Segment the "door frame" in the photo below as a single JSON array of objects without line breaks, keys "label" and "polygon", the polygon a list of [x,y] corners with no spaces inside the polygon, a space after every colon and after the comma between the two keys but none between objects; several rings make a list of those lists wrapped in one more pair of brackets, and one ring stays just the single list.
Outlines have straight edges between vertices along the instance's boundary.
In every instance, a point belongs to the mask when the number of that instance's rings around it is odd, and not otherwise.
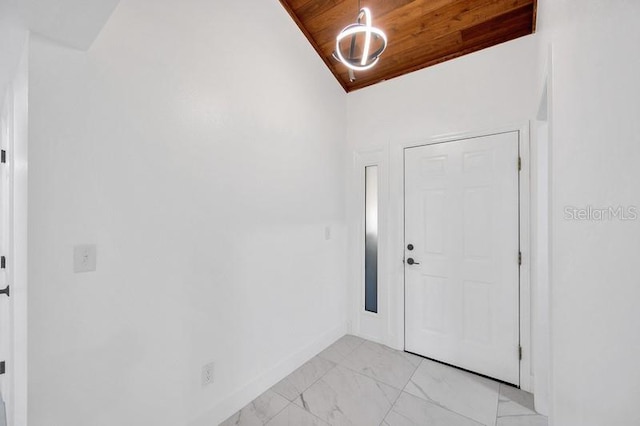
[{"label": "door frame", "polygon": [[11,294],[9,299],[11,323],[3,325],[4,330],[9,329],[13,346],[7,356],[6,372],[10,394],[7,400],[7,419],[9,425],[23,426],[27,424],[27,362],[28,358],[27,347],[27,287],[28,183],[28,39],[25,39],[19,65],[13,80],[9,83],[5,96],[0,99],[0,113],[4,116],[5,120],[6,152],[6,164],[2,165],[9,176],[7,221],[10,243],[6,248],[6,271],[10,274],[9,279]]},{"label": "door frame", "polygon": [[[505,133],[518,133],[519,154],[522,161],[522,168],[519,175],[519,236],[520,250],[522,254],[522,263],[519,271],[520,285],[519,316],[520,344],[522,351],[519,376],[521,390],[532,391],[531,330],[531,290],[530,271],[531,267],[530,212],[530,124],[526,124],[516,126],[507,126],[491,130],[455,133],[433,137],[426,140],[401,143],[395,146],[396,156],[400,150],[402,162],[401,170],[402,178],[401,205],[402,217],[401,221],[402,225],[401,239],[398,250],[400,258],[404,261],[405,218],[404,181],[405,172],[404,155],[407,149],[434,144],[451,142]],[[401,331],[402,349],[405,350],[405,270],[403,261],[402,266],[402,305],[398,308],[402,312]]]},{"label": "door frame", "polygon": [[0,253],[5,259],[5,266],[3,272],[6,279],[0,283],[0,288],[9,287],[12,295],[0,295],[0,302],[6,310],[0,319],[0,333],[5,336],[8,348],[2,348],[0,359],[5,362],[6,371],[1,378],[5,392],[1,396],[5,405],[7,425],[13,424],[13,417],[15,392],[13,367],[15,358],[14,347],[14,294],[15,289],[12,262],[14,258],[13,245],[13,177],[14,115],[14,109],[13,88],[10,84],[0,106],[0,147],[4,153],[5,161],[0,166],[0,173],[4,176],[0,183],[3,193],[0,199],[0,227],[3,228],[0,243]]},{"label": "door frame", "polygon": [[[349,251],[352,265],[356,264],[358,268],[348,268],[355,274],[350,277],[351,282],[358,283],[349,291],[348,298],[349,313],[347,321],[347,330],[366,339],[388,345],[388,332],[390,328],[387,322],[390,312],[394,311],[394,306],[390,305],[387,265],[386,259],[390,257],[388,239],[389,233],[389,218],[388,214],[389,198],[388,186],[389,180],[389,170],[387,162],[388,150],[384,149],[373,149],[354,152],[352,160],[352,168],[353,174],[350,180],[353,186],[349,193],[356,195],[349,198],[349,210],[352,218],[350,222],[358,225],[350,229],[351,235],[349,239],[352,245]],[[365,290],[364,284],[365,280],[364,270],[365,264],[364,242],[365,234],[365,227],[364,214],[365,199],[364,192],[365,188],[364,169],[369,166],[378,166],[378,228],[379,232],[378,247],[378,313],[367,312],[364,308]]]},{"label": "door frame", "polygon": [[[351,333],[383,344],[398,350],[405,350],[404,263],[404,150],[408,148],[508,132],[518,132],[520,155],[522,159],[522,169],[520,175],[520,245],[523,257],[520,272],[520,338],[522,349],[522,359],[520,363],[520,388],[529,392],[533,391],[531,332],[531,259],[530,214],[531,203],[530,176],[531,161],[530,152],[530,123],[526,121],[494,128],[486,128],[473,131],[449,133],[426,138],[407,140],[390,140],[383,145],[361,149],[354,147],[349,166],[351,170],[347,195],[347,220],[350,225],[348,240],[349,278],[347,330]],[[364,183],[362,171],[365,165],[379,165],[379,207],[378,314],[365,313],[362,305],[364,282]]]}]

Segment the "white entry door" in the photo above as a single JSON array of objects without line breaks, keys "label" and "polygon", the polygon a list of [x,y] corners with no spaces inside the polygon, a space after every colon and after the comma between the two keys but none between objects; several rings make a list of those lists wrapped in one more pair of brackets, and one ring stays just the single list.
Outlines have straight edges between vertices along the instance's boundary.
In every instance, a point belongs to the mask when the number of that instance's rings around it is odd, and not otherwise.
[{"label": "white entry door", "polygon": [[507,382],[519,386],[519,133],[512,132],[405,149],[405,350]]}]

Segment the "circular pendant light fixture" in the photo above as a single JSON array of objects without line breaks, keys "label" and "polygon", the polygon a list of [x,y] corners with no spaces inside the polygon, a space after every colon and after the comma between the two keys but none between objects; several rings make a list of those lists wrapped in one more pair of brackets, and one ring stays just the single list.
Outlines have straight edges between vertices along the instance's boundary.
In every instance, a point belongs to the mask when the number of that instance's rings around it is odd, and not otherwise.
[{"label": "circular pendant light fixture", "polygon": [[[356,23],[351,24],[344,28],[338,35],[336,39],[336,46],[333,56],[352,71],[365,71],[375,66],[387,45],[387,38],[385,33],[378,28],[372,26],[371,11],[366,7],[362,7],[359,12]],[[345,40],[349,40],[349,45],[345,55],[343,45]]]}]

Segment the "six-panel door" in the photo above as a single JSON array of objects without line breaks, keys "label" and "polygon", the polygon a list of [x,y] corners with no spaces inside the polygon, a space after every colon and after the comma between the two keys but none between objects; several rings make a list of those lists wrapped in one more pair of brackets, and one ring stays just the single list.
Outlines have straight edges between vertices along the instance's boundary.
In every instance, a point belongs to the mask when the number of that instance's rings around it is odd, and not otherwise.
[{"label": "six-panel door", "polygon": [[413,262],[405,262],[405,350],[511,383],[519,385],[519,229],[518,132],[512,132],[405,149],[405,259]]}]

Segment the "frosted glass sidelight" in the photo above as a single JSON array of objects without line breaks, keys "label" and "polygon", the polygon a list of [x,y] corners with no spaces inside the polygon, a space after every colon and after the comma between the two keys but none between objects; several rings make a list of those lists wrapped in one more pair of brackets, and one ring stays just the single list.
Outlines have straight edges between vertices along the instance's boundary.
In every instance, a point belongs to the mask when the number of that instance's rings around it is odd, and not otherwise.
[{"label": "frosted glass sidelight", "polygon": [[378,237],[378,166],[369,166],[365,168],[365,310],[369,312],[377,313],[378,309]]}]

